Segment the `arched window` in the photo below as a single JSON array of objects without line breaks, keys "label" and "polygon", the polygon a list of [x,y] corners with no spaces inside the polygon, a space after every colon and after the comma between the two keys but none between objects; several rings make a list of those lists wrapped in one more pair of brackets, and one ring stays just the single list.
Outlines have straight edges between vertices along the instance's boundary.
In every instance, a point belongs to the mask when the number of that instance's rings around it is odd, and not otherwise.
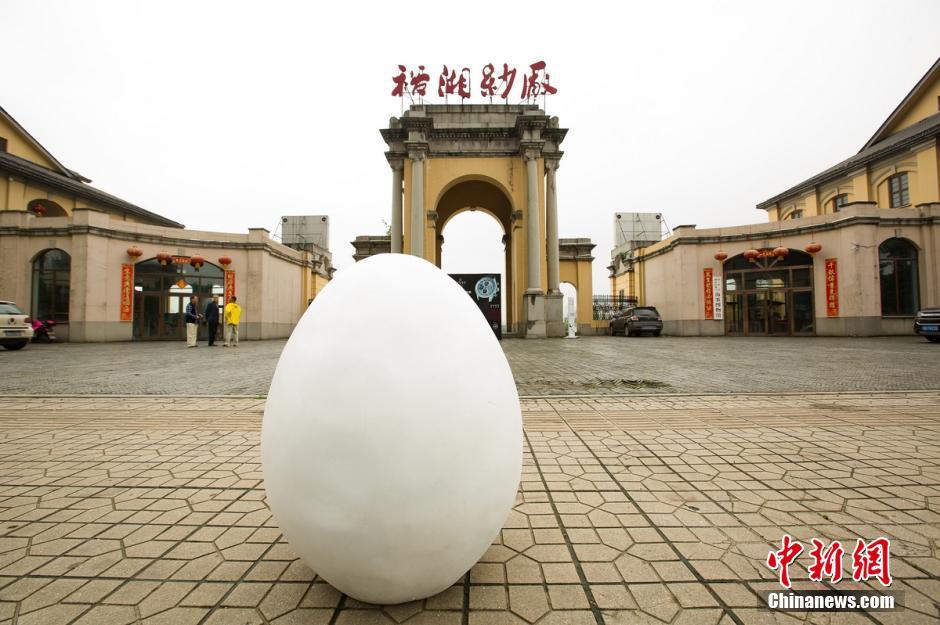
[{"label": "arched window", "polygon": [[915,316],[919,306],[917,250],[911,242],[900,238],[892,238],[884,241],[879,247],[881,303],[883,316]]},{"label": "arched window", "polygon": [[43,320],[53,319],[58,323],[67,323],[69,319],[70,269],[70,256],[61,249],[48,249],[39,254],[33,261],[32,292],[31,313],[33,317]]}]

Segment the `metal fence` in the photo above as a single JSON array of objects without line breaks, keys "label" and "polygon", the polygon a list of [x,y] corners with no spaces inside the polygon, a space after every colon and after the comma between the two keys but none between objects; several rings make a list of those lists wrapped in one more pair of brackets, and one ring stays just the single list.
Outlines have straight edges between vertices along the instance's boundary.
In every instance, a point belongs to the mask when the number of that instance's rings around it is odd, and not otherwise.
[{"label": "metal fence", "polygon": [[636,305],[637,301],[635,297],[624,297],[616,295],[602,294],[595,294],[592,299],[593,317],[594,320],[610,320],[613,315],[617,312],[630,307]]}]

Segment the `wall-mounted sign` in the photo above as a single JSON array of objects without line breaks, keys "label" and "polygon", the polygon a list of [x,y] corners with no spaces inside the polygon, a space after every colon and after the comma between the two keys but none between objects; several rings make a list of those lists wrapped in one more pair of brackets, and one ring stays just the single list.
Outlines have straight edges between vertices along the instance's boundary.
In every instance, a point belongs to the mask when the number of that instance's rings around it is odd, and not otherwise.
[{"label": "wall-mounted sign", "polygon": [[827,258],[825,261],[825,278],[826,308],[828,317],[839,317],[839,304],[837,258]]},{"label": "wall-mounted sign", "polygon": [[704,307],[705,319],[710,320],[715,319],[714,312],[714,289],[713,272],[712,268],[705,268],[704,271],[703,281],[704,293]]},{"label": "wall-mounted sign", "polygon": [[174,264],[183,265],[189,264],[191,259],[189,256],[172,256],[172,261]]},{"label": "wall-mounted sign", "polygon": [[231,297],[235,295],[235,270],[225,270],[224,275],[224,303],[228,303]]},{"label": "wall-mounted sign", "polygon": [[133,284],[134,280],[134,268],[133,264],[123,263],[121,266],[121,288],[120,311],[120,321],[125,322],[132,321]]},{"label": "wall-mounted sign", "polygon": [[[518,69],[504,62],[499,70],[492,62],[483,67],[479,77],[479,83],[475,80],[469,67],[444,66],[437,78],[437,96],[443,98],[452,95],[464,100],[469,99],[476,93],[491,100],[494,96],[507,101],[517,81]],[[404,65],[398,65],[398,74],[392,77],[394,85],[391,96],[403,98],[407,95],[413,101],[422,102],[426,95],[431,76],[424,65],[418,65],[416,69],[410,69]],[[539,97],[557,93],[557,88],[551,85],[545,62],[540,60],[529,65],[528,72],[518,76],[520,86],[518,94],[521,101],[530,101]]]},{"label": "wall-mounted sign", "polygon": [[449,274],[468,294],[478,306],[497,337],[501,340],[501,276],[497,274]]},{"label": "wall-mounted sign", "polygon": [[716,275],[713,279],[713,318],[716,320],[723,320],[723,301],[722,278]]}]

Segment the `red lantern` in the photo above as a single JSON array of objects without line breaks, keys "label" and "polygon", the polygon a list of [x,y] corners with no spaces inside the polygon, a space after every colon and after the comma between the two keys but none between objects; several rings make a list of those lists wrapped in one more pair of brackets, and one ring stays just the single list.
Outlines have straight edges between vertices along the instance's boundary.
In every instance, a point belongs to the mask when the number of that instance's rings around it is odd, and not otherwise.
[{"label": "red lantern", "polygon": [[155,256],[160,265],[164,267],[168,266],[172,261],[172,257],[168,252],[162,251]]},{"label": "red lantern", "polygon": [[812,242],[804,248],[807,253],[814,255],[822,250],[822,246],[816,242]]},{"label": "red lantern", "polygon": [[714,258],[720,262],[724,262],[728,257],[727,253],[723,251],[718,251],[718,252],[714,254]]},{"label": "red lantern", "polygon": [[755,249],[747,249],[742,255],[750,262],[755,262],[759,256],[759,251]]},{"label": "red lantern", "polygon": [[232,259],[228,256],[227,255],[223,255],[218,258],[218,260],[219,264],[226,268],[232,263]]},{"label": "red lantern", "polygon": [[789,249],[785,247],[781,246],[773,249],[773,254],[781,260],[785,258],[789,253]]},{"label": "red lantern", "polygon": [[32,208],[33,212],[38,216],[44,216],[48,210],[41,204],[36,203]]},{"label": "red lantern", "polygon": [[141,249],[136,246],[130,246],[126,251],[127,255],[132,258],[139,258],[143,253]]},{"label": "red lantern", "polygon": [[193,255],[190,259],[190,263],[195,269],[197,272],[204,265],[205,261],[204,257],[197,255]]}]

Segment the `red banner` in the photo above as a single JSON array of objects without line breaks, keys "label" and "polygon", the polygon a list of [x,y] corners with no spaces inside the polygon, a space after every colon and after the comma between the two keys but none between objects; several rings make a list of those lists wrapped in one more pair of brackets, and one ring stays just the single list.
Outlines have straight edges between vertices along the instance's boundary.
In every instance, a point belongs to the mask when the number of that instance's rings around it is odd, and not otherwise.
[{"label": "red banner", "polygon": [[826,308],[828,317],[839,317],[839,312],[838,278],[837,273],[837,258],[829,258],[825,260],[825,278]]},{"label": "red banner", "polygon": [[121,288],[120,311],[120,321],[125,322],[132,321],[134,266],[131,264],[123,263],[121,267]]},{"label": "red banner", "polygon": [[235,270],[225,270],[224,275],[224,303],[228,303],[231,297],[235,295]]},{"label": "red banner", "polygon": [[710,320],[714,319],[714,299],[713,272],[712,268],[704,268],[704,280],[703,284],[704,288],[704,303],[705,319]]}]

